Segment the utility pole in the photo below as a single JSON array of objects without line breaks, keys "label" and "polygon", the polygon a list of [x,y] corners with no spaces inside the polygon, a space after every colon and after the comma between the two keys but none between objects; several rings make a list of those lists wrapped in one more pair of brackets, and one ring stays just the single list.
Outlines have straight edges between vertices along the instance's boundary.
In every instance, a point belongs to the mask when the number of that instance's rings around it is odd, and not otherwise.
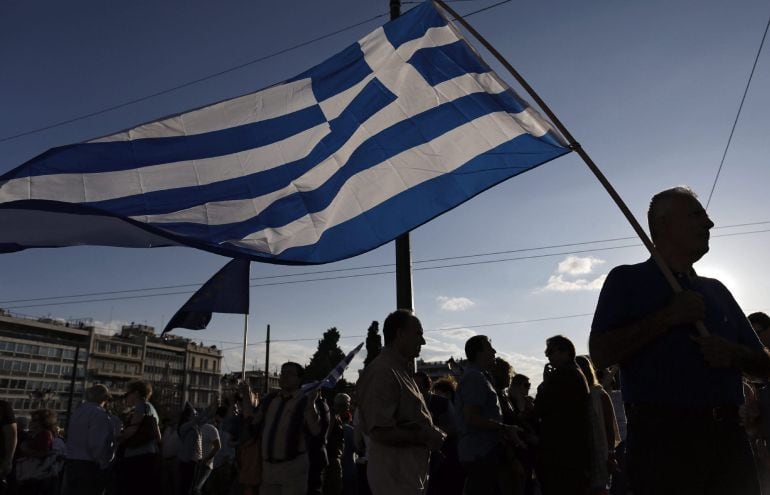
[{"label": "utility pole", "polygon": [[270,326],[268,323],[267,327],[266,346],[265,368],[264,381],[264,389],[263,391],[265,395],[269,392],[269,366],[270,344]]},{"label": "utility pole", "polygon": [[[410,238],[408,232],[396,238],[395,242],[396,260],[396,282],[397,302],[396,309],[405,309],[414,310],[413,293],[411,266],[411,261]],[[399,17],[401,13],[401,4],[400,0],[390,0],[390,19],[393,20]]]},{"label": "utility pole", "polygon": [[75,390],[75,385],[77,373],[78,359],[79,361],[80,344],[76,345],[73,367],[72,373],[70,379],[70,391],[68,400],[67,413],[67,426],[69,429],[69,423],[72,409]]}]

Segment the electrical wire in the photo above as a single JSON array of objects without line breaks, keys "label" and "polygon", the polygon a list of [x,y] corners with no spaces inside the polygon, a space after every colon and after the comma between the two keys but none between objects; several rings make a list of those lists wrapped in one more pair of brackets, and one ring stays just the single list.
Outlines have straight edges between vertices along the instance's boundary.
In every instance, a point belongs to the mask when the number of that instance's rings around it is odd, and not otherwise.
[{"label": "electrical wire", "polygon": [[760,43],[742,98],[725,147],[719,166],[706,203],[706,211],[708,209],[724,164],[741,112],[749,89],[756,67],[762,51],[770,25],[770,18],[769,18]]},{"label": "electrical wire", "polygon": [[[434,258],[412,261],[413,265],[472,258],[492,256],[524,252],[605,243],[635,239],[635,236],[624,237],[556,244],[525,248]],[[192,287],[200,287],[204,282],[197,283],[172,285],[110,291],[103,291],[64,295],[8,300],[0,301],[0,305],[11,304],[21,302],[30,302],[47,301],[85,297],[111,295]],[[250,281],[266,280],[335,273],[394,267],[394,263],[304,272],[297,273],[255,277],[250,278]],[[770,224],[770,220],[727,225],[714,227],[714,230],[753,226]],[[743,233],[718,234],[711,237],[717,237],[759,233],[766,232],[766,230],[756,230]],[[393,270],[379,273],[365,274],[360,274],[347,278],[394,273]],[[144,297],[151,297],[155,295],[167,295],[188,294],[188,291],[162,294],[145,295]],[[510,258],[501,260],[491,260],[486,262],[510,261],[528,258]],[[320,279],[311,279],[306,281],[334,280],[333,276]],[[250,287],[270,286],[280,284],[255,284]],[[581,251],[573,251],[566,254],[574,254],[593,250],[583,250]],[[565,253],[555,253],[547,256],[557,256]],[[307,282],[304,280],[290,282],[294,283]],[[616,246],[615,249],[632,245]],[[609,248],[598,248],[597,250],[606,250]],[[416,272],[424,268],[414,268]],[[434,269],[438,267],[430,267],[424,269]],[[13,308],[20,308],[26,306],[16,306]],[[452,267],[457,265],[446,265]]]},{"label": "electrical wire", "polygon": [[[92,112],[19,133],[0,138],[0,143],[49,130],[110,112],[152,99],[221,76],[290,52],[374,21],[389,15],[389,13],[382,13],[374,16],[306,41],[288,47],[269,54],[205,76],[147,95],[133,99]],[[466,14],[464,17],[468,17],[512,1],[513,0],[505,0]],[[470,1],[468,0],[454,0],[458,1]]]},{"label": "electrical wire", "polygon": [[[554,316],[531,319],[470,325],[442,328],[423,331],[425,333],[437,333],[457,330],[470,329],[533,323],[576,318],[581,317],[593,316],[593,313],[583,313],[579,314]],[[271,339],[270,344],[315,341],[320,340],[317,338],[299,338],[297,339]],[[238,346],[221,349],[223,352],[238,349],[242,349],[243,343],[228,341],[219,341],[217,342],[232,344],[239,344]],[[365,338],[367,335],[349,335],[347,336],[340,336],[340,339]],[[267,343],[263,340],[254,342],[247,343],[247,347],[257,346]]]},{"label": "electrical wire", "polygon": [[[576,254],[581,254],[601,251],[605,251],[642,246],[639,243],[617,246],[567,251],[555,253],[542,254],[481,261],[450,264],[435,266],[414,268],[413,271],[422,271],[471,266],[504,262],[543,258]],[[11,306],[4,309],[12,309],[62,305],[146,298],[174,295],[191,295],[190,291],[169,292],[118,297],[99,298],[71,301]],[[395,270],[359,274],[335,276],[279,282],[272,282],[261,284],[249,284],[250,288],[286,285],[334,280],[348,279],[373,276],[393,274]],[[770,229],[714,235],[712,238],[725,237],[770,232]]]},{"label": "electrical wire", "polygon": [[269,54],[211,74],[147,95],[133,99],[89,113],[16,134],[0,138],[0,143],[51,129],[103,114],[170,93],[247,67],[306,46],[368,23],[387,16],[386,12],[358,22],[320,36],[277,51]]}]

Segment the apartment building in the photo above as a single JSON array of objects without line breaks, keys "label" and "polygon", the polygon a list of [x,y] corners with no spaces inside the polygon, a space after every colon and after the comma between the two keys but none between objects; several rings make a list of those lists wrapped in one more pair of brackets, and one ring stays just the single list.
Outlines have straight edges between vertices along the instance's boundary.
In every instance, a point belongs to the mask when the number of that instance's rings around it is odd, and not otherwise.
[{"label": "apartment building", "polygon": [[[134,323],[124,326],[119,334],[109,335],[98,333],[88,322],[70,322],[48,318],[34,319],[19,316],[0,309],[0,398],[10,402],[17,415],[27,415],[35,409],[50,408],[58,412],[61,424],[67,422],[68,408],[74,409],[82,400],[84,391],[90,384],[101,383],[107,385],[115,396],[123,394],[129,381],[141,379],[150,381],[154,387],[153,401],[162,416],[174,415],[187,400],[197,408],[207,407],[216,400],[220,390],[222,351],[213,346],[206,346],[178,336],[167,335],[162,339],[156,335],[153,327]],[[77,355],[77,368],[73,376],[73,368]]]},{"label": "apartment building", "polygon": [[86,385],[86,364],[89,357],[90,343],[94,328],[83,322],[66,322],[49,318],[33,319],[22,318],[0,309],[0,398],[9,402],[18,415],[28,415],[31,411],[42,408],[49,408],[58,412],[63,419],[69,407],[77,407]]}]

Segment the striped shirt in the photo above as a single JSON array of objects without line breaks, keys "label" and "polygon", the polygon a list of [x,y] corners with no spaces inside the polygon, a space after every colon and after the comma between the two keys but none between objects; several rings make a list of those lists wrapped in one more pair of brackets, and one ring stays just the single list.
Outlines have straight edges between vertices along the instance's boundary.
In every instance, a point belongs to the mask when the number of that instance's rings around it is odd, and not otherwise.
[{"label": "striped shirt", "polygon": [[[307,403],[301,390],[297,390],[291,393],[279,392],[270,402],[264,412],[264,425],[262,437],[262,451],[263,459],[273,462],[280,462],[293,459],[292,451],[301,454],[306,452],[305,429],[306,425],[313,432],[317,431],[318,421],[309,421],[305,412]],[[301,431],[296,431],[296,423],[302,424]],[[291,441],[297,441],[296,447],[291,445]]]}]

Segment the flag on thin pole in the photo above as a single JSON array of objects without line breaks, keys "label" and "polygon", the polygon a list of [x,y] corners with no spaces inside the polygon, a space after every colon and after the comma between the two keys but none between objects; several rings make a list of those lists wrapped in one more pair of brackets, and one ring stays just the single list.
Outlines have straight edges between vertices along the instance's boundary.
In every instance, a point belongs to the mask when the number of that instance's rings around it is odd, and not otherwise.
[{"label": "flag on thin pole", "polygon": [[351,257],[383,245],[503,181],[571,151],[566,142],[550,123],[500,79],[430,1],[426,2],[377,29],[343,51],[298,76],[262,90],[83,143],[53,148],[0,177],[0,253],[38,247],[101,245],[127,247],[190,246],[231,257],[285,264],[321,264]]},{"label": "flag on thin pole", "polygon": [[302,386],[302,391],[306,393],[319,387],[329,389],[334,388],[342,376],[344,372],[348,367],[355,356],[361,349],[365,343],[362,342],[346,355],[338,364],[323,380],[309,383]]},{"label": "flag on thin pole", "polygon": [[162,332],[161,336],[175,328],[183,328],[195,330],[200,330],[206,328],[214,312],[225,313],[248,314],[249,310],[249,277],[250,261],[245,259],[233,259],[222,268],[197,291],[190,298],[176,313],[170,320]]}]

